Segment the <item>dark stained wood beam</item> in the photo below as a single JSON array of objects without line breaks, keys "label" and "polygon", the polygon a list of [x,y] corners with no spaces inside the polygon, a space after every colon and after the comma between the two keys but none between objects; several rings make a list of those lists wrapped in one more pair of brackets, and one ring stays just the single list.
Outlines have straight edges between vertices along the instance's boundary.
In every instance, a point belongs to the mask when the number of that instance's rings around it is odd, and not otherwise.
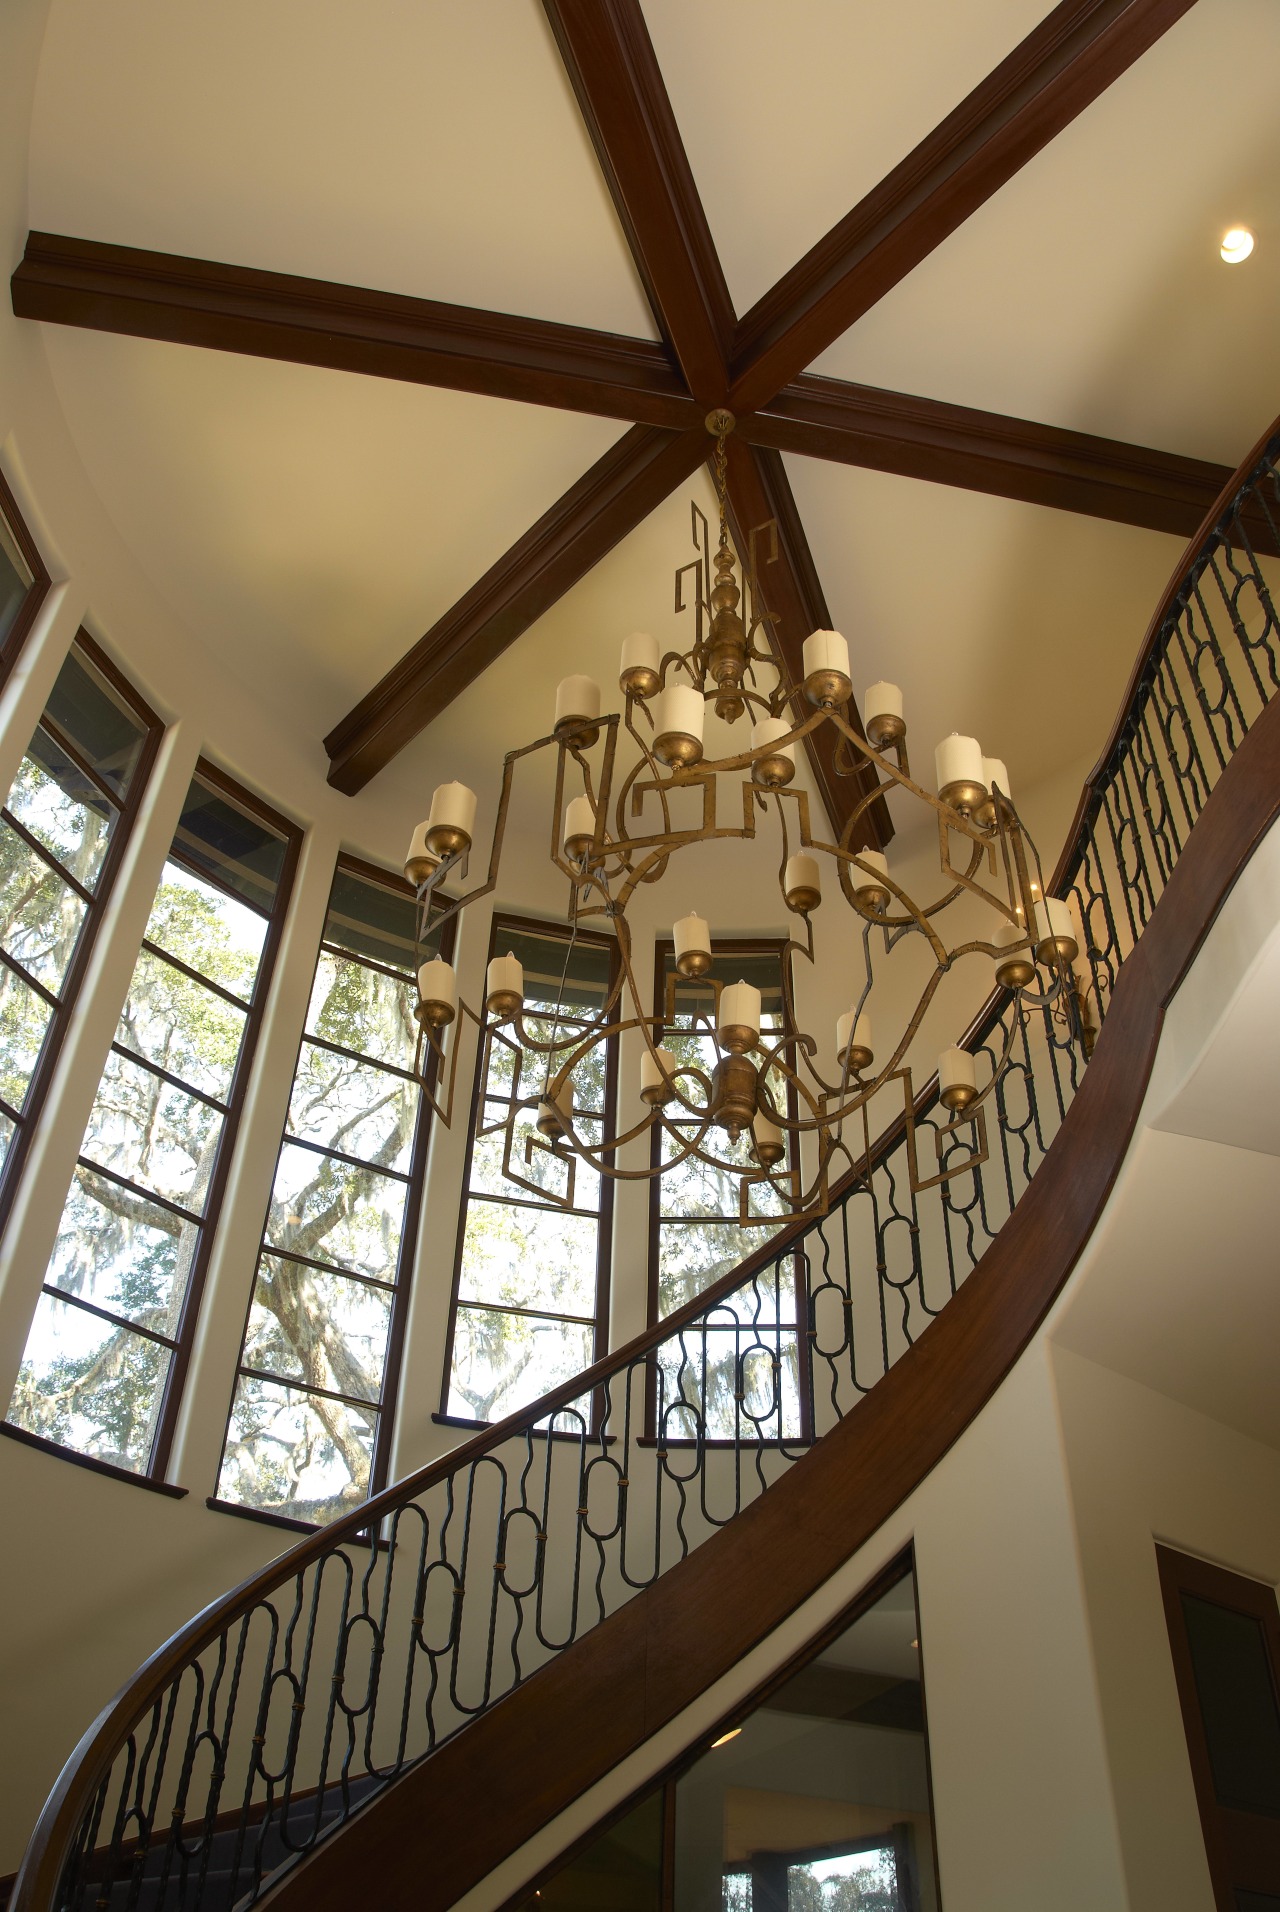
[{"label": "dark stained wood beam", "polygon": [[[732,530],[740,552],[746,555],[750,531],[774,519],[778,529],[778,561],[766,562],[769,547],[762,542],[757,551],[763,601],[778,620],[771,630],[785,671],[796,685],[803,681],[803,641],[813,630],[831,628],[831,618],[780,454],[744,443],[735,436],[728,440],[728,492]],[[826,725],[805,740],[810,767],[833,830],[838,837],[857,799],[875,785],[873,774],[857,779],[836,774],[834,735]],[[884,800],[878,800],[865,817],[866,829],[852,847],[884,849],[894,833]],[[796,716],[810,716],[813,710],[801,699],[796,699]],[[850,706],[855,726],[861,729],[855,702]]]},{"label": "dark stained wood beam", "polygon": [[737,413],[753,410],[769,401],[887,293],[1130,66],[1188,10],[1195,0],[1062,0],[1034,31],[915,149],[743,317],[734,341],[730,404]]},{"label": "dark stained wood beam", "polygon": [[591,467],[384,677],[325,738],[331,785],[354,795],[545,612],[696,469],[706,456],[707,434],[701,425],[682,434],[637,425]]},{"label": "dark stained wood beam", "polygon": [[942,402],[804,374],[761,410],[738,419],[738,434],[758,445],[1030,502],[1189,538],[1231,474],[1227,466]]},{"label": "dark stained wood beam", "polygon": [[723,402],[727,381],[726,366],[737,319],[638,0],[544,0],[544,6],[653,310],[692,394],[705,409]]},{"label": "dark stained wood beam", "polygon": [[319,280],[32,231],[11,283],[14,313],[22,317],[466,391],[675,429],[685,428],[701,417],[665,347],[655,342]]}]

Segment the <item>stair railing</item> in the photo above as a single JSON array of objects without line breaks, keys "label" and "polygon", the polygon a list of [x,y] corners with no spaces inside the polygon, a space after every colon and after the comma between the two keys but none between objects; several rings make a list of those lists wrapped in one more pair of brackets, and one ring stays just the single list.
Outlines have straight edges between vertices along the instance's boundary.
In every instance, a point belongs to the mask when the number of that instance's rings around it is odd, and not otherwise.
[{"label": "stair railing", "polygon": [[1046,1009],[999,990],[963,1040],[989,1070],[1006,1053],[1013,1060],[994,1093],[986,1158],[929,1187],[911,1162],[960,1148],[931,1084],[839,1189],[821,1220],[786,1226],[747,1261],[616,1353],[299,1544],[191,1621],[149,1660],[83,1738],[44,1808],[14,1890],[13,1912],[99,1907],[225,1908],[253,1903],[271,1880],[379,1792],[724,1526],[851,1411],[940,1312],[991,1243],[1041,1162],[1077,1088],[1121,966],[1139,938],[1217,778],[1280,683],[1280,628],[1263,562],[1280,556],[1280,420],[1218,500],[1159,605],[1110,741],[1087,786],[1050,891],[1073,899],[1083,933],[1075,994]]}]

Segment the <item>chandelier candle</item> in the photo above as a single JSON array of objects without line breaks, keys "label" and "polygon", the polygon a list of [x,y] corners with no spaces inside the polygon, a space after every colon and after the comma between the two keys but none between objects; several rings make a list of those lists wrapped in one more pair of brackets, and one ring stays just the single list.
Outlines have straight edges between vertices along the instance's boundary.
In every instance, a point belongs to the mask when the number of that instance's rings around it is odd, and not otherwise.
[{"label": "chandelier candle", "polygon": [[871,1066],[874,1059],[870,1014],[864,1010],[860,1015],[851,1009],[838,1019],[836,1033],[837,1061],[841,1068],[846,1067],[846,1051],[848,1052],[847,1065],[850,1071],[855,1074]]},{"label": "chandelier candle", "polygon": [[709,926],[706,920],[694,913],[676,921],[673,928],[675,967],[682,976],[692,979],[706,974],[711,965],[711,954]]},{"label": "chandelier candle", "polygon": [[[778,788],[790,782],[794,775],[796,766],[794,745],[778,745],[769,755],[758,760],[752,768],[753,780],[767,788]],[[785,737],[793,726],[784,718],[766,718],[753,725],[751,743],[753,751],[775,743],[778,738]]]},{"label": "chandelier candle", "polygon": [[657,640],[649,633],[635,632],[622,641],[619,686],[623,694],[644,698],[650,697],[659,689],[660,675],[660,648]]},{"label": "chandelier candle", "polygon": [[816,858],[801,851],[789,857],[786,865],[784,881],[784,895],[789,906],[805,915],[817,908],[822,899],[820,870]]},{"label": "chandelier candle", "polygon": [[867,689],[863,701],[863,723],[868,740],[875,749],[883,749],[886,745],[898,742],[905,735],[904,704],[903,693],[899,686],[886,682],[878,682]]},{"label": "chandelier candle", "polygon": [[429,825],[424,822],[415,828],[405,860],[404,871],[405,878],[416,888],[428,879],[437,867],[441,859],[430,851],[427,841]]},{"label": "chandelier candle", "polygon": [[810,702],[821,708],[830,708],[845,703],[852,693],[848,645],[842,634],[827,629],[812,632],[803,642],[804,691]]},{"label": "chandelier candle", "polygon": [[658,700],[655,718],[654,752],[666,765],[691,767],[701,760],[703,752],[705,705],[702,693],[691,687],[678,685],[667,688]]},{"label": "chandelier candle", "polygon": [[641,1054],[640,1069],[640,1092],[642,1100],[650,1106],[659,1106],[671,1100],[674,1093],[673,1085],[662,1075],[665,1069],[667,1079],[674,1076],[677,1066],[674,1055],[669,1049],[659,1046],[651,1053],[647,1047]]},{"label": "chandelier candle", "polygon": [[[998,951],[995,966],[995,978],[998,985],[1011,990],[1028,987],[1035,979],[1035,967],[1028,947],[1025,926],[1006,921],[998,925],[991,940]],[[1023,945],[1012,954],[1002,953],[1019,944]]]},{"label": "chandelier candle", "polygon": [[952,732],[938,744],[934,756],[939,797],[956,810],[972,812],[979,808],[987,794],[984,778],[984,759],[977,739]]},{"label": "chandelier candle", "polygon": [[762,999],[760,989],[741,980],[736,984],[726,986],[721,992],[718,1009],[717,1032],[721,1046],[734,1053],[743,1053],[755,1045],[759,1035]]},{"label": "chandelier candle", "polygon": [[434,792],[425,835],[426,847],[437,857],[464,853],[470,849],[474,830],[477,802],[475,793],[462,783],[454,781],[438,786]]},{"label": "chandelier candle", "polygon": [[781,1129],[762,1111],[758,1111],[751,1123],[753,1152],[762,1167],[771,1168],[781,1162],[785,1154],[785,1145]]},{"label": "chandelier candle", "polygon": [[421,1009],[424,1020],[433,1027],[442,1027],[452,1022],[456,1014],[457,1000],[456,976],[452,964],[442,958],[435,958],[421,965],[418,971],[418,984]]},{"label": "chandelier candle", "polygon": [[884,853],[872,850],[859,851],[860,862],[870,867],[869,872],[855,867],[850,871],[856,902],[871,914],[881,914],[887,909],[890,901],[890,892],[885,883],[875,879],[888,877],[888,860]]},{"label": "chandelier candle", "polygon": [[1067,900],[1047,896],[1035,905],[1036,939],[1036,955],[1040,961],[1051,964],[1059,960],[1065,965],[1073,964],[1079,952],[1074,923]]},{"label": "chandelier candle", "polygon": [[566,856],[576,863],[590,851],[595,832],[595,814],[589,797],[583,795],[572,799],[565,809],[563,833],[563,846]]},{"label": "chandelier candle", "polygon": [[508,1020],[523,1011],[524,981],[522,963],[510,952],[505,956],[496,956],[488,963],[486,989],[486,1006],[489,1013],[500,1020]]},{"label": "chandelier candle", "polygon": [[957,1047],[949,1047],[940,1052],[938,1063],[938,1079],[940,1099],[948,1110],[961,1112],[975,1100],[977,1092],[975,1059],[969,1052]]},{"label": "chandelier candle", "polygon": [[[556,698],[554,732],[557,736],[568,735],[585,723],[595,724],[601,714],[601,687],[592,679],[584,675],[572,675],[562,680],[558,686]],[[574,741],[583,747],[587,747],[598,738],[598,729],[575,736]]]},{"label": "chandelier candle", "polygon": [[983,757],[983,782],[989,795],[978,807],[975,814],[978,821],[988,827],[994,824],[996,817],[995,793],[997,789],[1007,802],[1011,795],[1007,769],[1003,760]]}]

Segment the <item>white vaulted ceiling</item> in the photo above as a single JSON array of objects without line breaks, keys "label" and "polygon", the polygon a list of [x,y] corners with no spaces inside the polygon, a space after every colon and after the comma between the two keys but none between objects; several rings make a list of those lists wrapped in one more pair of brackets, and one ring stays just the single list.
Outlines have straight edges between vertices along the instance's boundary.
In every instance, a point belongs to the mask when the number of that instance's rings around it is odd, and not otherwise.
[{"label": "white vaulted ceiling", "polygon": [[[656,329],[538,0],[111,0],[51,0],[32,126],[28,223],[38,229],[308,275],[647,337]],[[181,620],[319,752],[322,734],[626,428],[622,424],[491,399],[46,325],[45,347],[66,418],[92,484],[128,546]],[[1280,137],[1273,107],[1280,13],[1273,0],[1201,0],[1155,47],[823,357],[831,373],[1235,464],[1280,407],[1274,316],[1280,291]],[[1007,760],[1017,789],[1070,772],[1101,746],[1155,599],[1181,551],[1179,538],[792,456],[787,467],[834,620],[851,638],[857,685],[888,675],[907,690],[917,771],[927,771],[936,734],[970,727]],[[1048,12],[1048,0],[791,0],[645,0],[645,14],[735,304],[743,312]],[[687,495],[706,496],[701,480],[661,510],[534,627],[385,774],[427,782],[536,736],[548,680],[576,667],[611,682],[624,632],[669,615],[671,569],[686,557]],[[1215,256],[1220,228],[1239,218],[1258,232],[1256,258],[1231,270]]]}]

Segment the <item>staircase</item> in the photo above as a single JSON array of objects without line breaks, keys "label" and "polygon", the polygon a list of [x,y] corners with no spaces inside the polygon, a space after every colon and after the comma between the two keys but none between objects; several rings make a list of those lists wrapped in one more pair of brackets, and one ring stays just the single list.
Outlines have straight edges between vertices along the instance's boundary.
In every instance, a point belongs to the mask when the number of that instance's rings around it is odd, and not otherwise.
[{"label": "staircase", "polygon": [[1101,1211],[1138,1114],[1164,1010],[1225,894],[1280,805],[1280,626],[1258,555],[1280,555],[1280,430],[1275,426],[1234,477],[1186,554],[1153,620],[1112,737],[1085,792],[1051,891],[1074,898],[1085,933],[1074,1006],[1038,1009],[1001,990],[963,1040],[987,1065],[1010,1058],[982,1138],[950,1131],[932,1084],[863,1159],[850,1159],[824,1218],[786,1229],[693,1302],[599,1364],[297,1546],[193,1620],[142,1667],[77,1747],[41,1816],[13,1891],[12,1912],[113,1908],[349,1907],[378,1879],[378,1905],[443,1909],[738,1662],[844,1562],[926,1475],[997,1387],[1053,1302]]}]

